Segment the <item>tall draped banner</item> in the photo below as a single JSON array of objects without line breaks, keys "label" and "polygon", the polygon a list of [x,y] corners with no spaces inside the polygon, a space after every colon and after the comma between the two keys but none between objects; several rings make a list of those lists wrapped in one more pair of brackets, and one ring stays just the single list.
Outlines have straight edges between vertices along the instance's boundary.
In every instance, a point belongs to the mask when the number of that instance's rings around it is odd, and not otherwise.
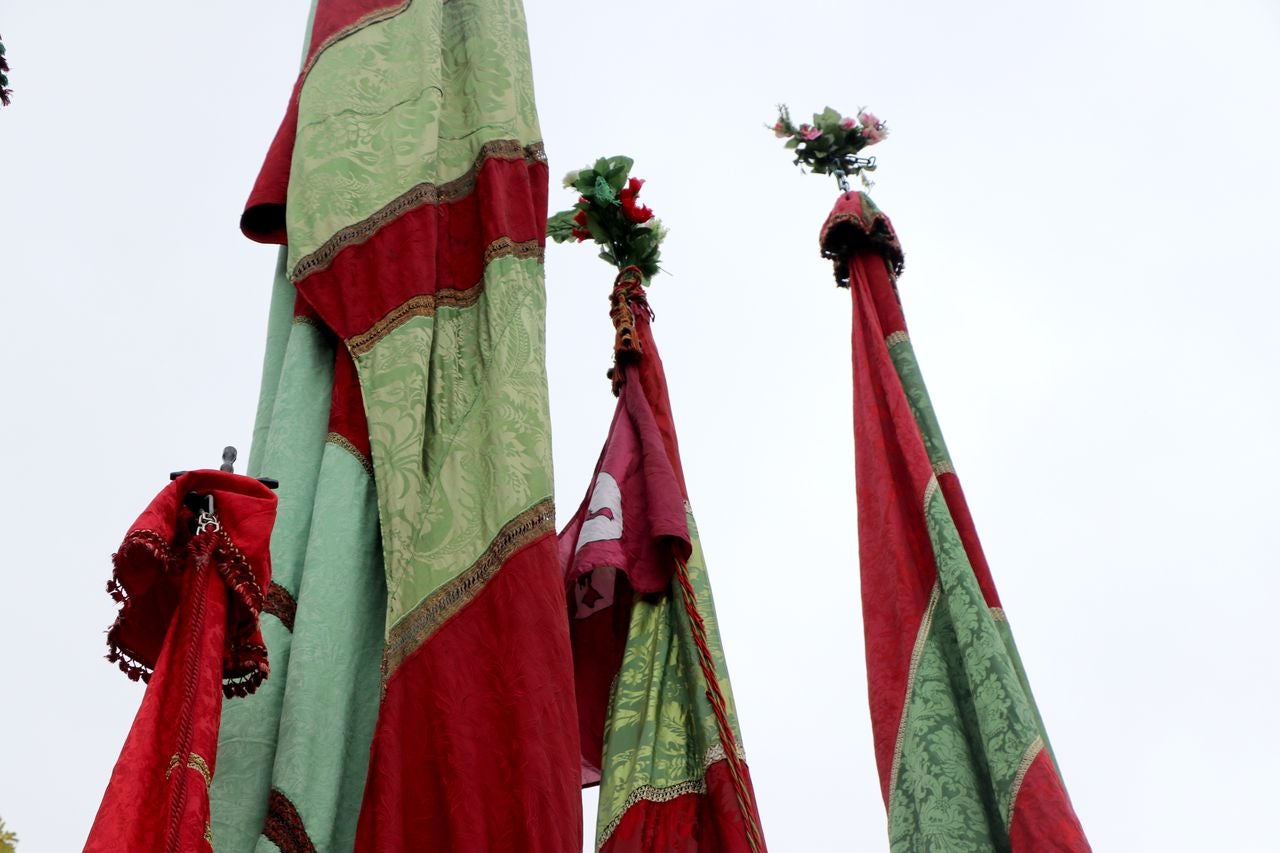
[{"label": "tall draped banner", "polygon": [[859,544],[866,656],[875,747],[893,851],[1086,851],[1090,849],[1065,790],[968,509],[917,365],[895,286],[903,255],[891,224],[864,193],[843,193],[821,232],[822,251],[835,265],[838,283],[850,289],[853,301],[854,416]]},{"label": "tall draped banner", "polygon": [[663,366],[651,331],[645,281],[657,271],[659,248],[666,232],[636,198],[644,182],[628,176],[631,160],[615,156],[567,177],[565,183],[583,193],[574,209],[552,217],[551,235],[562,241],[595,239],[603,245],[606,258],[620,268],[610,301],[615,330],[615,365],[610,373],[619,402],[586,498],[560,535],[560,551],[570,613],[580,727],[583,785],[600,784],[596,848],[611,853],[765,851],[749,770],[744,756],[706,568],[686,490]]},{"label": "tall draped banner", "polygon": [[460,0],[444,3],[374,0],[317,0],[302,73],[241,221],[252,239],[282,244],[251,467],[280,479],[280,521],[271,545],[276,564],[264,631],[274,676],[254,698],[226,707],[213,795],[213,842],[219,851],[257,850],[265,841],[282,850],[572,851],[581,847],[578,743],[570,649],[554,532],[544,324],[543,258],[547,175],[534,103],[523,11],[518,0]]}]

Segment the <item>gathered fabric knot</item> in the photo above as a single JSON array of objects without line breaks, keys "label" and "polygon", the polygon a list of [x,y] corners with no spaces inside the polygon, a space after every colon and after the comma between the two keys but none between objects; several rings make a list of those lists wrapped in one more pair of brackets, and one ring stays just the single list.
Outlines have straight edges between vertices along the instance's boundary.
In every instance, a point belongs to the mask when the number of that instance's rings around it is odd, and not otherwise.
[{"label": "gathered fabric knot", "polygon": [[648,305],[644,287],[644,276],[638,267],[631,265],[622,269],[616,278],[610,297],[610,316],[615,328],[614,363],[607,375],[611,379],[614,396],[618,396],[624,380],[623,365],[638,363],[643,353],[642,348],[635,335],[635,314],[637,310],[645,312],[652,319],[652,312]]}]

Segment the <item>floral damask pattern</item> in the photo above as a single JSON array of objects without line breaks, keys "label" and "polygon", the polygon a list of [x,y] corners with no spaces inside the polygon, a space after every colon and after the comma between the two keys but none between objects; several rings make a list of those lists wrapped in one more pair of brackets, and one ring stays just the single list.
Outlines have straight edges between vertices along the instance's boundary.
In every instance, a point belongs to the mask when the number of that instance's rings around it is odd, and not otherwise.
[{"label": "floral damask pattern", "polygon": [[[724,757],[712,708],[706,697],[706,688],[688,615],[679,596],[670,592],[654,598],[636,598],[624,657],[613,692],[604,739],[604,770],[599,799],[597,848],[602,845],[640,788],[655,792],[646,799],[659,799],[665,790],[677,789],[684,793],[697,791],[709,764]],[[737,739],[741,743],[711,591],[692,513],[687,514],[693,548],[687,567],[716,667],[717,676],[728,706],[730,721]]]},{"label": "floral damask pattern", "polygon": [[922,630],[928,633],[920,649],[897,753],[899,757],[890,804],[891,851],[966,853],[1009,850],[1007,828],[1023,759],[1029,748],[1042,735],[1037,714],[1018,661],[1011,655],[999,626],[985,602],[942,493],[934,488],[924,510],[937,565],[939,590]]},{"label": "floral damask pattern", "polygon": [[483,290],[474,304],[466,307],[439,306],[433,315],[413,316],[356,359],[363,389],[380,504],[388,594],[388,629],[430,594],[473,564],[509,520],[552,495],[549,415],[545,369],[544,295],[541,265],[534,259],[498,258],[486,268]]},{"label": "floral damask pattern", "polygon": [[418,1],[395,17],[366,28],[332,45],[320,56],[301,90],[296,143],[289,186],[289,270],[340,230],[368,218],[416,185],[444,183],[460,177],[471,169],[486,142],[514,139],[526,146],[540,139],[522,6],[515,0],[453,0],[447,3]]},{"label": "floral damask pattern", "polygon": [[894,333],[887,342],[889,353],[896,369],[931,461],[936,468],[940,465],[950,465],[950,459],[935,412],[922,377],[921,371],[911,343],[905,333]]}]

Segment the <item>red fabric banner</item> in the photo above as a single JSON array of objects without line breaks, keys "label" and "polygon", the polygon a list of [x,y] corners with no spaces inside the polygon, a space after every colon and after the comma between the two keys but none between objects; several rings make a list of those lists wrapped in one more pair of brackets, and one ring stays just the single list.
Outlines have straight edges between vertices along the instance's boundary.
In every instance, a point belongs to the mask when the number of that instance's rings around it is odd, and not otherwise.
[{"label": "red fabric banner", "polygon": [[[218,471],[197,471],[184,474],[162,491],[132,527],[114,558],[115,572],[107,588],[123,606],[109,634],[110,658],[132,679],[148,682],[147,691],[116,765],[84,850],[89,851],[193,851],[209,847],[208,784],[216,768],[216,752],[222,696],[242,696],[253,691],[269,671],[258,625],[264,592],[270,581],[269,543],[277,501],[271,490],[254,479]],[[190,492],[213,496],[213,515],[201,517],[183,500]]]}]

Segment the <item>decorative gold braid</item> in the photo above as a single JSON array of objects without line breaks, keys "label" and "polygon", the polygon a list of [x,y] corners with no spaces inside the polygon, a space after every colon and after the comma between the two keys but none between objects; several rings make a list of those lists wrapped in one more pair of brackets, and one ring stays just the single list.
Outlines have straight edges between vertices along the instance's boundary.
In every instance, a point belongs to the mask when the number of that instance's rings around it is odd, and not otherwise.
[{"label": "decorative gold braid", "polygon": [[1017,798],[1026,776],[1035,760],[1044,746],[1044,740],[1038,733],[1025,752],[1019,764],[1010,792],[1008,800],[1007,816],[1005,824],[1006,833],[1011,827]]},{"label": "decorative gold braid", "polygon": [[357,356],[367,352],[394,330],[415,317],[433,317],[439,307],[467,307],[476,304],[483,291],[483,282],[464,290],[448,289],[413,297],[390,311],[367,331],[348,339],[346,343],[352,355]]},{"label": "decorative gold braid", "polygon": [[541,264],[544,260],[544,248],[538,239],[518,242],[504,235],[486,248],[484,255],[484,262],[486,266],[498,258],[510,256],[522,260],[535,259]]},{"label": "decorative gold braid", "polygon": [[890,348],[901,343],[905,343],[909,341],[908,333],[904,330],[892,333],[886,337],[886,346]]},{"label": "decorative gold braid", "polygon": [[543,535],[554,532],[554,503],[548,498],[516,516],[499,531],[488,547],[473,564],[459,575],[433,592],[394,625],[389,633],[382,661],[382,681],[384,693],[389,679],[399,666],[448,620],[462,610],[488,583],[507,559],[516,551]]},{"label": "decorative gold braid", "polygon": [[[439,308],[465,308],[476,304],[483,292],[482,281],[464,290],[444,289],[431,294],[423,294],[413,297],[390,311],[365,332],[348,339],[347,344],[353,356],[365,353],[402,324],[415,317],[424,316],[433,316]],[[483,261],[486,266],[498,258],[510,256],[521,260],[536,259],[539,263],[543,263],[544,247],[536,240],[517,242],[505,236],[495,241],[486,248]]]},{"label": "decorative gold braid", "polygon": [[[187,762],[186,767],[197,771],[202,777],[207,789],[211,782],[212,775],[207,763],[202,757],[195,753],[190,753]],[[166,780],[170,778],[173,772],[182,763],[179,755],[175,753],[171,758],[165,773]]]},{"label": "decorative gold braid", "polygon": [[612,381],[613,394],[618,396],[624,380],[623,365],[637,363],[644,353],[635,335],[635,310],[649,311],[643,286],[644,278],[638,267],[629,266],[622,269],[617,276],[609,298],[610,306],[610,316],[615,328],[614,363],[608,374]]},{"label": "decorative gold braid", "polygon": [[207,763],[202,757],[195,753],[191,753],[188,759],[187,768],[195,770],[200,773],[204,781],[206,788],[211,784],[212,774]]},{"label": "decorative gold braid", "polygon": [[524,147],[518,140],[492,140],[482,146],[471,167],[460,177],[442,184],[422,183],[410,189],[363,220],[340,229],[317,249],[300,259],[288,277],[296,284],[309,275],[328,266],[339,251],[347,246],[365,242],[385,225],[417,207],[429,204],[447,204],[466,196],[474,190],[481,168],[489,159],[524,160],[530,163],[547,161],[541,141]]},{"label": "decorative gold braid", "polygon": [[369,458],[347,438],[336,432],[329,432],[326,439],[327,443],[332,444],[347,452],[355,458],[370,477],[374,478],[374,469]]},{"label": "decorative gold braid", "polygon": [[941,476],[945,474],[956,474],[950,460],[943,459],[937,462],[933,463],[933,471],[936,476]]},{"label": "decorative gold braid", "polygon": [[926,486],[924,493],[922,504],[923,510],[927,516],[929,503],[939,488],[939,483],[935,474],[932,474]]},{"label": "decorative gold braid", "polygon": [[314,317],[307,315],[295,315],[292,320],[292,325],[307,325],[318,328],[323,327]]},{"label": "decorative gold braid", "polygon": [[940,582],[935,580],[912,652],[909,667],[906,688],[894,751],[889,787],[889,801],[888,814],[892,815],[893,806],[906,732],[908,716],[915,680],[927,640],[930,633],[935,610],[940,599]]},{"label": "decorative gold braid", "polygon": [[211,823],[207,822],[203,836],[204,840],[211,845],[213,844],[213,835],[212,830]]},{"label": "decorative gold braid", "polygon": [[699,779],[682,782],[668,787],[657,787],[649,785],[643,785],[632,790],[625,801],[621,810],[605,827],[601,834],[596,850],[601,850],[619,825],[629,809],[641,801],[660,803],[668,802],[688,794],[706,794],[705,776]]},{"label": "decorative gold braid", "polygon": [[[702,774],[699,778],[680,782],[670,786],[661,787],[649,785],[639,786],[631,791],[619,812],[603,830],[597,850],[601,849],[617,828],[628,810],[639,802],[644,801],[659,803],[668,802],[686,794],[706,794],[706,771],[715,763],[728,760],[722,743],[716,743],[709,748],[704,756]],[[737,750],[740,759],[744,759],[745,755],[739,746]]]},{"label": "decorative gold braid", "polygon": [[992,619],[997,622],[1008,622],[1007,616],[1001,607],[990,607],[989,611]]},{"label": "decorative gold braid", "polygon": [[300,73],[300,77],[305,78],[324,52],[339,41],[373,24],[390,19],[408,9],[411,4],[412,0],[402,0],[398,4],[379,10],[371,12],[332,34],[316,49]]}]

